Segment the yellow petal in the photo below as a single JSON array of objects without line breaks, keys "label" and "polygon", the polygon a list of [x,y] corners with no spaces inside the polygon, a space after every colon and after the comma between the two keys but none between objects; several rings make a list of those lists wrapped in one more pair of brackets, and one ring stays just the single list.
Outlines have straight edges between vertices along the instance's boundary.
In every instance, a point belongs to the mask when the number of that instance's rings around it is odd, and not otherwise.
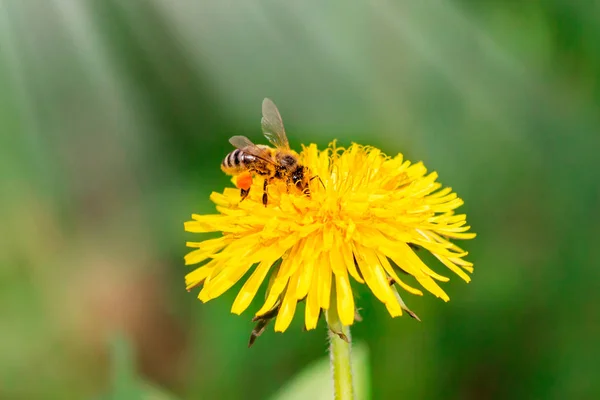
[{"label": "yellow petal", "polygon": [[275,324],[275,331],[280,332],[284,332],[289,326],[293,318],[295,311],[297,303],[294,283],[299,279],[299,275],[300,271],[297,271],[291,279],[286,291],[283,301],[279,310]]},{"label": "yellow petal", "polygon": [[374,251],[370,249],[360,246],[356,246],[355,254],[357,258],[360,270],[368,286],[378,299],[385,304],[392,316],[396,316],[401,315],[401,309],[395,300],[383,268],[380,263]]},{"label": "yellow petal", "polygon": [[434,254],[441,262],[465,281],[470,283],[471,278],[462,270],[451,261],[448,258]]},{"label": "yellow petal", "polygon": [[197,243],[198,242],[188,242],[185,244],[189,247],[197,247],[197,249],[189,253],[185,256],[185,264],[187,265],[200,263],[213,255],[222,249],[231,242],[231,239],[227,237],[219,237],[221,238],[212,239]]},{"label": "yellow petal", "polygon": [[337,234],[332,236],[331,240],[333,245],[329,247],[333,247],[329,253],[331,269],[334,274],[339,275],[346,272],[348,268],[344,259],[344,254],[340,250],[342,241]]},{"label": "yellow petal", "polygon": [[267,260],[260,263],[250,277],[245,283],[236,298],[231,308],[231,312],[240,315],[251,303],[265,278],[273,263],[273,260]]},{"label": "yellow petal", "polygon": [[[305,311],[305,326],[307,330],[310,330],[316,328],[320,312],[318,293],[319,289],[319,283],[316,275],[312,280],[310,288],[307,297]],[[315,272],[319,266],[316,265],[315,264]]]},{"label": "yellow petal", "polygon": [[403,288],[409,292],[416,295],[422,296],[424,294],[420,290],[413,288],[402,281],[396,273],[385,255],[381,254],[377,254],[378,258],[388,275],[390,275],[394,280],[397,283]]},{"label": "yellow petal", "polygon": [[432,279],[429,273],[433,273],[420,259],[408,245],[404,243],[397,243],[395,250],[387,249],[384,250],[384,254],[402,268],[414,276],[422,286],[436,296],[441,298],[445,301],[449,301],[449,297]]},{"label": "yellow petal", "polygon": [[268,292],[267,298],[264,304],[256,314],[258,316],[262,315],[268,311],[273,307],[288,284],[290,276],[296,271],[299,266],[297,255],[301,246],[297,245],[290,250],[288,254],[283,256],[283,260],[276,276]]},{"label": "yellow petal", "polygon": [[330,265],[328,253],[322,253],[321,257],[319,257],[317,266],[318,276],[317,280],[318,284],[318,299],[319,307],[323,309],[329,309],[330,301],[332,274]]},{"label": "yellow petal", "polygon": [[205,283],[204,287],[200,295],[200,299],[205,302],[209,300],[220,296],[221,295],[239,281],[243,277],[253,264],[246,262],[233,265],[228,267],[227,271],[220,274],[210,281]]},{"label": "yellow petal", "polygon": [[203,283],[212,270],[212,268],[208,266],[204,266],[196,269],[185,276],[186,288],[188,291],[197,286]]},{"label": "yellow petal", "polygon": [[355,314],[355,307],[354,300],[347,272],[344,270],[338,275],[336,275],[336,293],[337,309],[340,320],[342,324],[348,326],[353,323]]},{"label": "yellow petal", "polygon": [[303,261],[303,266],[297,271],[301,272],[298,279],[297,283],[296,292],[296,296],[297,300],[300,300],[307,296],[312,282],[315,268],[314,259],[310,258]]},{"label": "yellow petal", "polygon": [[358,271],[355,263],[354,258],[350,244],[343,241],[339,242],[339,251],[342,256],[344,261],[343,260],[344,265],[347,269],[351,276],[358,282],[363,284],[365,283]]}]

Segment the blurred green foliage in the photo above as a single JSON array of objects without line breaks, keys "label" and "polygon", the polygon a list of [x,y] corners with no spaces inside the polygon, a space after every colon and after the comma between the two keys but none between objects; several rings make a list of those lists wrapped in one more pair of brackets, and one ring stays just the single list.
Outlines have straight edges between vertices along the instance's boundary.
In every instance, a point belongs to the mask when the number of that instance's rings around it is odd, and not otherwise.
[{"label": "blurred green foliage", "polygon": [[455,277],[444,287],[453,299],[447,305],[431,296],[403,298],[424,322],[389,318],[385,308],[364,290],[357,300],[365,321],[354,326],[354,337],[368,345],[372,399],[593,398],[600,396],[600,365],[599,268],[593,252],[600,213],[598,154],[600,147],[600,7],[597,2],[546,1],[406,1],[294,2],[225,0],[217,2],[150,0],[141,2],[97,1],[0,0],[0,304],[0,399],[95,398],[111,391],[113,371],[109,341],[115,331],[124,332],[131,345],[135,374],[183,399],[264,399],[274,395],[300,371],[325,354],[325,328],[302,333],[300,317],[284,335],[268,330],[251,350],[246,347],[252,309],[241,317],[228,313],[239,285],[222,297],[205,305],[184,290],[184,222],[191,214],[213,211],[208,195],[230,183],[218,168],[222,157],[231,150],[226,138],[240,133],[260,142],[260,103],[270,96],[280,108],[293,147],[313,142],[323,146],[333,139],[376,145],[391,155],[401,151],[412,161],[422,160],[465,200],[464,210],[479,237],[466,245],[476,269],[469,286]]},{"label": "blurred green foliage", "polygon": [[108,400],[175,400],[175,398],[169,394],[146,382],[138,376],[135,366],[135,356],[130,342],[124,337],[116,334],[111,340],[110,346],[111,366],[110,366],[112,373],[109,392],[103,397],[99,397]]}]

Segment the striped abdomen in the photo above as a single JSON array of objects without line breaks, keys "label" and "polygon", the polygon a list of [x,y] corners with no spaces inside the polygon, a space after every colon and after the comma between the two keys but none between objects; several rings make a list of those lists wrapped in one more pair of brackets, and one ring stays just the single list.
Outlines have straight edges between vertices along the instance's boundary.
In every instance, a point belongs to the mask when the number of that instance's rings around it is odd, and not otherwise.
[{"label": "striped abdomen", "polygon": [[246,153],[239,149],[235,149],[226,156],[222,162],[221,167],[223,171],[229,174],[237,174],[252,168],[252,166],[256,161],[256,157],[250,154]]}]

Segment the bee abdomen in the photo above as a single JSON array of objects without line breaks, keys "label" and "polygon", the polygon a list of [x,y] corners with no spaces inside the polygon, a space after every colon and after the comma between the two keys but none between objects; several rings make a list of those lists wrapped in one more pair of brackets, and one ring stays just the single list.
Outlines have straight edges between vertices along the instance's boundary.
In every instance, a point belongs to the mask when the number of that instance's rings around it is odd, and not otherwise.
[{"label": "bee abdomen", "polygon": [[222,163],[222,167],[228,169],[234,169],[239,166],[241,162],[239,158],[240,149],[236,149],[228,154],[223,160]]},{"label": "bee abdomen", "polygon": [[222,163],[222,168],[229,171],[234,172],[239,172],[248,168],[251,163],[255,161],[255,157],[252,155],[246,153],[239,149],[235,149],[235,150],[229,153],[224,159]]}]

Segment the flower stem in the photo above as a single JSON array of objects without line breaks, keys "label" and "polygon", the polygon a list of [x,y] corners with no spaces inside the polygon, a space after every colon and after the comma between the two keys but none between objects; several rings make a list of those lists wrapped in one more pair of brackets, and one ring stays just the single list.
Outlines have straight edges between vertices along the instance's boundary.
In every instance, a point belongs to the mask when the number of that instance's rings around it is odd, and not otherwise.
[{"label": "flower stem", "polygon": [[354,400],[354,395],[353,378],[351,362],[351,335],[349,327],[341,324],[338,313],[335,291],[331,292],[331,303],[327,313],[327,320],[329,327],[330,351],[330,362],[333,376],[334,396],[334,400]]}]

